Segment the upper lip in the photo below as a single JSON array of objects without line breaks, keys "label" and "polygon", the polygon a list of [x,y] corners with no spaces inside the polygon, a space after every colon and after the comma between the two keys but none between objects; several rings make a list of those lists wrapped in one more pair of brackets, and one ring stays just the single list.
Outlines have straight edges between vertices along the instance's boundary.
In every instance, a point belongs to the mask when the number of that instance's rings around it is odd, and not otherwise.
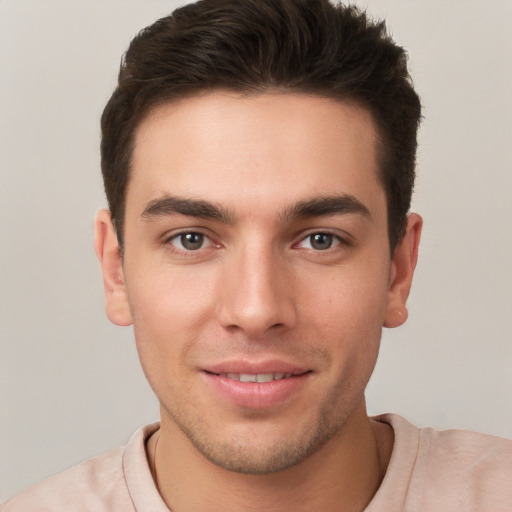
[{"label": "upper lip", "polygon": [[306,367],[281,360],[274,359],[256,362],[245,360],[235,360],[225,361],[204,366],[201,370],[215,374],[224,374],[228,373],[239,374],[271,374],[275,373],[294,374],[301,374],[311,370]]}]

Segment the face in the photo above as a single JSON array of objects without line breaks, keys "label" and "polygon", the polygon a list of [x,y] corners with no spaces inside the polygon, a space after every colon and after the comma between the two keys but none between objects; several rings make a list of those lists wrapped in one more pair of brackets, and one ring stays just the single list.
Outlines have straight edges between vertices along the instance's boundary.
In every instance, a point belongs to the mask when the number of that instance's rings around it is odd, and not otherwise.
[{"label": "face", "polygon": [[241,472],[266,473],[290,467],[343,434],[346,423],[364,407],[363,393],[376,361],[382,326],[401,324],[411,275],[410,244],[391,260],[387,232],[386,195],[377,177],[376,134],[370,113],[360,107],[307,95],[265,94],[245,97],[218,91],[158,107],[138,127],[126,200],[124,260],[121,264],[115,238],[107,219],[97,221],[107,295],[107,311],[112,321],[123,326],[133,322],[140,359],[148,379],[162,406],[162,429],[178,432],[207,458],[221,467]]}]

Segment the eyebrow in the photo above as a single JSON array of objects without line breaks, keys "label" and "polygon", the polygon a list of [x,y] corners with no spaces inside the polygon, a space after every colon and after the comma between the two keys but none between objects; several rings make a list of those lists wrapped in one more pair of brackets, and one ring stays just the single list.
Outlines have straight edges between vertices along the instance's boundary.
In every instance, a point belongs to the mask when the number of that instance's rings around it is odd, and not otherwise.
[{"label": "eyebrow", "polygon": [[301,219],[320,216],[324,216],[340,214],[359,214],[371,219],[370,210],[360,201],[355,197],[349,194],[344,194],[335,196],[317,197],[308,200],[302,201],[286,209],[282,216],[284,221],[290,221],[296,219]]},{"label": "eyebrow", "polygon": [[[149,202],[140,216],[145,220],[177,214],[199,218],[214,220],[229,224],[234,224],[235,216],[222,206],[201,200],[166,195]],[[332,196],[317,197],[299,202],[285,209],[280,215],[282,222],[288,222],[299,219],[340,214],[358,214],[371,218],[370,210],[355,197],[349,194]]]},{"label": "eyebrow", "polygon": [[167,216],[175,214],[213,220],[231,224],[234,218],[227,210],[222,207],[203,200],[176,197],[168,195],[163,196],[163,197],[150,201],[146,206],[141,216],[143,219],[148,220],[157,217]]}]

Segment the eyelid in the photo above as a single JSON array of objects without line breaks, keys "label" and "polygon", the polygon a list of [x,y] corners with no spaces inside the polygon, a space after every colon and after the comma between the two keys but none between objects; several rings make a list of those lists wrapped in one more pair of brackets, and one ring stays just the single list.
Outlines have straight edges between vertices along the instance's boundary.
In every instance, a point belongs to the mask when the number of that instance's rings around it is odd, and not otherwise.
[{"label": "eyelid", "polygon": [[[332,247],[330,249],[334,249],[340,245],[347,246],[352,246],[354,242],[353,243],[353,238],[349,233],[345,232],[340,232],[340,230],[329,228],[314,228],[301,233],[297,236],[298,240],[292,245],[297,246],[310,237],[316,234],[323,234],[333,236],[339,243]],[[322,252],[328,251],[329,249],[327,249]]]},{"label": "eyelid", "polygon": [[[167,246],[172,246],[172,248],[176,253],[184,255],[191,255],[200,253],[212,247],[219,247],[222,245],[214,240],[215,239],[209,231],[202,228],[188,227],[174,230],[165,234],[162,239],[162,243]],[[180,248],[173,244],[172,241],[177,239],[181,236],[187,234],[199,234],[209,241],[207,245],[196,250],[188,250],[184,248]]]},{"label": "eyelid", "polygon": [[[300,248],[304,248],[310,250],[324,252],[334,249],[344,242],[337,236],[330,233],[312,233],[301,240],[298,244]],[[332,237],[332,245],[324,249],[318,249],[312,246],[311,238],[318,234],[326,235]],[[301,247],[301,245],[308,241],[309,247]]]}]

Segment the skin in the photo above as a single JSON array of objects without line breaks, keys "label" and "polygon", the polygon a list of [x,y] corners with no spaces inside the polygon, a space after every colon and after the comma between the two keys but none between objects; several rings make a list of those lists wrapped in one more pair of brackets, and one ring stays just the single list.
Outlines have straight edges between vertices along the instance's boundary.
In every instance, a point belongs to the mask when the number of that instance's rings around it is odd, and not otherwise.
[{"label": "skin", "polygon": [[[376,361],[383,326],[396,327],[407,319],[406,303],[416,262],[422,218],[411,213],[406,234],[390,257],[385,194],[377,176],[376,131],[371,115],[359,106],[301,94],[264,94],[244,97],[220,90],[160,106],[148,115],[137,129],[126,203],[124,260],[121,256],[108,211],[101,211],[96,218],[96,250],[103,268],[107,314],[115,325],[134,325],[137,346],[144,371],[161,404],[161,430],[148,443],[150,464],[163,499],[174,512],[201,510],[363,510],[380,485],[390,457],[394,435],[389,427],[368,418],[363,394]],[[220,378],[207,371],[235,361],[261,368],[273,360],[307,372],[283,399],[241,405],[225,398],[211,382]]]}]

